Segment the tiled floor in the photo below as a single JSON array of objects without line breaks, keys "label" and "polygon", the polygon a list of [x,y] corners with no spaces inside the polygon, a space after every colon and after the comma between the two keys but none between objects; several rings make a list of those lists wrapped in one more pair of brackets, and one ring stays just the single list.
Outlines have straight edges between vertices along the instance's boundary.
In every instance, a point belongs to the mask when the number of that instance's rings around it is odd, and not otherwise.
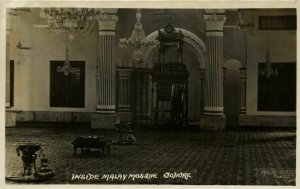
[{"label": "tiled floor", "polygon": [[[44,152],[49,159],[49,163],[56,173],[55,178],[43,182],[48,184],[79,183],[86,184],[90,183],[105,184],[180,184],[203,185],[295,185],[296,145],[296,132],[286,130],[264,131],[237,131],[215,132],[183,131],[135,131],[137,142],[132,145],[113,145],[110,155],[105,156],[96,153],[89,156],[74,156],[71,141],[76,137],[82,135],[103,135],[113,139],[117,136],[115,132],[102,130],[57,129],[33,128],[6,128],[6,176],[15,176],[21,173],[22,167],[21,159],[16,155],[16,142],[29,141],[43,143]],[[89,174],[98,175],[99,179],[85,180],[72,179],[72,174]],[[147,174],[154,174],[158,178],[137,178],[133,181],[134,174]],[[121,174],[128,175],[124,180],[110,177],[104,178],[107,173],[109,176]],[[179,178],[164,178],[168,173],[190,173],[178,175]],[[179,176],[190,176],[192,178],[183,178]],[[15,182],[7,181],[7,183],[13,184]]]}]

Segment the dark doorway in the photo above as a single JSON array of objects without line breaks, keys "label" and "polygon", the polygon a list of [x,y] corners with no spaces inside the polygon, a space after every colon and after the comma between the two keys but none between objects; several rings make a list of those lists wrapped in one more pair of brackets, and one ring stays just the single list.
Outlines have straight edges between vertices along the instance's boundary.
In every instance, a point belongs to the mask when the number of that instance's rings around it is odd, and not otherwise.
[{"label": "dark doorway", "polygon": [[71,66],[80,70],[76,73],[70,73],[66,75],[63,73],[58,73],[57,70],[58,66],[63,66],[64,61],[50,61],[50,107],[74,107],[83,108],[85,103],[85,95],[84,97],[85,91],[85,61],[70,61]]},{"label": "dark doorway", "polygon": [[10,101],[10,107],[13,107],[14,105],[14,60],[10,60],[10,95],[9,100],[10,98],[9,103]]}]

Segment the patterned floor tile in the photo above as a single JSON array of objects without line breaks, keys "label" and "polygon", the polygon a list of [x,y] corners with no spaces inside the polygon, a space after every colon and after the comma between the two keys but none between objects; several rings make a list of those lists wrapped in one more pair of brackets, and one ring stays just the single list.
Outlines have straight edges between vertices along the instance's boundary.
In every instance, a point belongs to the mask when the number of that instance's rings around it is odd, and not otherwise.
[{"label": "patterned floor tile", "polygon": [[[138,142],[132,145],[113,145],[110,155],[105,156],[95,153],[84,156],[74,156],[71,141],[81,135],[103,135],[113,139],[117,136],[114,131],[96,130],[30,128],[6,128],[6,176],[12,176],[19,175],[22,169],[22,163],[15,150],[17,142],[28,141],[43,143],[44,152],[49,159],[49,163],[56,173],[54,178],[44,182],[48,184],[63,184],[67,183],[74,184],[178,184],[213,185],[295,185],[296,145],[296,133],[289,131],[248,131],[206,132],[178,131],[179,132],[139,131],[135,133]],[[73,174],[90,174],[99,175],[100,179],[94,180],[72,180]],[[123,180],[119,179],[106,179],[105,175],[112,175],[125,174],[127,178]],[[138,178],[148,173],[156,176],[156,178]],[[191,174],[190,178],[183,178],[183,174]],[[6,183],[14,184],[10,180]]]}]

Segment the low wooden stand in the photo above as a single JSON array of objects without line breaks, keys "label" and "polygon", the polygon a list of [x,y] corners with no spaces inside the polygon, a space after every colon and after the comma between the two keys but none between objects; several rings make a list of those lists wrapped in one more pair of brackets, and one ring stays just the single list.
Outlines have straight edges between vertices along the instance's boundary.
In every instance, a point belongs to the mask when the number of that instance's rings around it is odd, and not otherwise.
[{"label": "low wooden stand", "polygon": [[74,149],[74,155],[77,155],[77,148],[81,148],[81,153],[85,152],[84,151],[84,149],[90,149],[92,148],[101,149],[103,154],[105,154],[105,149],[107,152],[106,154],[110,154],[111,140],[102,136],[82,136],[77,138],[72,142]]}]

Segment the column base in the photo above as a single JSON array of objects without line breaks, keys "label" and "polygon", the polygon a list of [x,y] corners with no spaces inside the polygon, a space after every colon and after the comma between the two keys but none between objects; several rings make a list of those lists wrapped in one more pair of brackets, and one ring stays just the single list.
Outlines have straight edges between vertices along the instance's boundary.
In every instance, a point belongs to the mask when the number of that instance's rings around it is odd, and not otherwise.
[{"label": "column base", "polygon": [[240,113],[241,115],[246,114],[246,109],[247,108],[243,107],[241,108],[240,109]]},{"label": "column base", "polygon": [[224,114],[224,108],[222,107],[204,107],[204,116],[209,116],[207,117],[212,116],[222,117]]},{"label": "column base", "polygon": [[117,114],[115,113],[103,113],[93,112],[91,116],[91,128],[94,129],[114,129],[114,125],[117,121]]},{"label": "column base", "polygon": [[96,107],[96,111],[99,113],[115,113],[116,111],[115,105],[97,105]]},{"label": "column base", "polygon": [[225,131],[226,129],[226,118],[224,114],[220,116],[206,116],[204,115],[200,117],[200,130],[213,131]]}]

